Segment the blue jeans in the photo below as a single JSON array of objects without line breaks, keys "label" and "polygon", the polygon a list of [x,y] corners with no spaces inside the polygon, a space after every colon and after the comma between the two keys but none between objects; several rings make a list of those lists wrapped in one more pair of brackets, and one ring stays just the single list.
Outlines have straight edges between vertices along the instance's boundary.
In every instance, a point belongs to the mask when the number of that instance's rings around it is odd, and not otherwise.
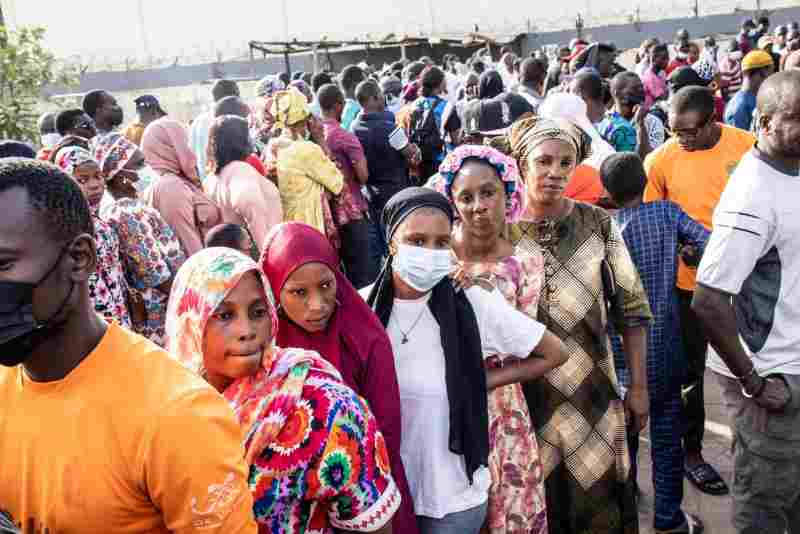
[{"label": "blue jeans", "polygon": [[440,519],[437,519],[424,516],[417,516],[417,521],[419,528],[421,534],[478,534],[486,518],[488,505],[488,501],[476,507],[462,512],[450,514]]},{"label": "blue jeans", "polygon": [[372,271],[375,275],[373,281],[376,279],[382,268],[384,259],[388,256],[388,245],[385,238],[385,229],[381,222],[380,215],[371,210],[371,220],[369,221],[368,236],[368,247],[370,264]]}]

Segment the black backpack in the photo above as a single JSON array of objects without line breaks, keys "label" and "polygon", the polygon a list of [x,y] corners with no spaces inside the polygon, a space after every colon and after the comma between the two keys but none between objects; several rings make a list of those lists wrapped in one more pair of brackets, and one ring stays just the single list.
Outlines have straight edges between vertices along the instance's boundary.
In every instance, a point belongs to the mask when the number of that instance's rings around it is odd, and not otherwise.
[{"label": "black backpack", "polygon": [[411,117],[410,142],[416,144],[421,152],[421,178],[423,182],[437,172],[437,159],[445,151],[445,143],[435,116],[436,107],[442,104],[438,100],[436,104],[426,109],[419,106],[413,112]]}]

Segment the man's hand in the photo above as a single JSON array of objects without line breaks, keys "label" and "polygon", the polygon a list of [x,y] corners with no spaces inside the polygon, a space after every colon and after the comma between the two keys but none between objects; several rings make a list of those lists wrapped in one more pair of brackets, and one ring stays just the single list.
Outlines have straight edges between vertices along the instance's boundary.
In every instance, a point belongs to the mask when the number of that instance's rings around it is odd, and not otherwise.
[{"label": "man's hand", "polygon": [[628,389],[624,404],[626,419],[632,432],[638,434],[646,427],[649,419],[649,396],[647,388],[639,386]]},{"label": "man's hand", "polygon": [[763,390],[760,395],[753,399],[757,404],[770,412],[778,413],[784,410],[791,400],[791,393],[786,384],[783,380],[777,377],[768,377],[763,379],[765,383]]},{"label": "man's hand", "polygon": [[649,112],[649,108],[643,104],[639,104],[641,105],[634,106],[634,115],[633,120],[634,124],[640,126],[644,126],[645,118]]}]

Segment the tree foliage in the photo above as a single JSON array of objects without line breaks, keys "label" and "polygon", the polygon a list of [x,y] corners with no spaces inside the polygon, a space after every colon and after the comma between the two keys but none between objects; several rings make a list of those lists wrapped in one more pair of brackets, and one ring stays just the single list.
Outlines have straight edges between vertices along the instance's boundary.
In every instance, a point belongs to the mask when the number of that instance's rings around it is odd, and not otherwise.
[{"label": "tree foliage", "polygon": [[0,25],[0,139],[12,139],[32,141],[38,138],[36,103],[39,101],[42,87],[53,82],[72,86],[77,80],[75,68],[63,64],[49,51],[43,45],[44,29],[36,27],[32,28],[23,27],[15,31],[8,31],[6,27]]}]

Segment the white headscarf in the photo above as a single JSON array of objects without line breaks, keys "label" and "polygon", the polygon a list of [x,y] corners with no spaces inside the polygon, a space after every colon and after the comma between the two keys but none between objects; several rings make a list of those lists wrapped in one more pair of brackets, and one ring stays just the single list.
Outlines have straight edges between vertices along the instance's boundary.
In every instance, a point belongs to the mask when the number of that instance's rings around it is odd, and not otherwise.
[{"label": "white headscarf", "polygon": [[548,95],[537,111],[540,116],[551,119],[565,119],[575,124],[591,137],[591,154],[583,163],[592,167],[599,171],[601,165],[608,156],[616,152],[614,148],[606,141],[602,137],[589,120],[586,102],[581,97],[568,93],[555,93]]}]

